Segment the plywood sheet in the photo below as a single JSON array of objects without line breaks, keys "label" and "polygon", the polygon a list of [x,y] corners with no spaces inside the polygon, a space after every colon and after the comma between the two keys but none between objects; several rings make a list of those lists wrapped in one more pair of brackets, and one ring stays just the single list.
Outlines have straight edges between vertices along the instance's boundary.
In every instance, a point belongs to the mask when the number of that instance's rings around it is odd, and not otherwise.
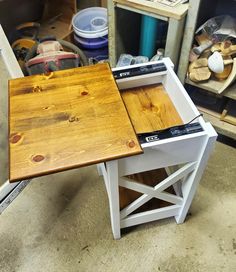
[{"label": "plywood sheet", "polygon": [[98,64],[98,65],[55,72],[47,75],[37,75],[9,81],[10,133],[9,137],[10,147],[10,180],[15,181],[70,169],[127,156],[138,154],[142,152],[126,110],[108,64]]},{"label": "plywood sheet", "polygon": [[168,94],[165,90],[162,84],[157,85],[152,85],[139,87],[125,90],[121,93],[122,97],[127,109],[136,132],[137,133],[143,133],[150,132],[163,129],[174,126],[183,124],[182,120],[177,111]]}]

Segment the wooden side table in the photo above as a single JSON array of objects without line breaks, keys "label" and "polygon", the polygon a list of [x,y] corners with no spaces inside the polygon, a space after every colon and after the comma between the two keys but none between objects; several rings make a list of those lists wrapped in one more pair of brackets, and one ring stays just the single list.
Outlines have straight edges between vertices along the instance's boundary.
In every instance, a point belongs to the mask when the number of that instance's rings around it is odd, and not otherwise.
[{"label": "wooden side table", "polygon": [[[9,125],[10,182],[19,181],[97,163],[99,174],[103,175],[108,195],[112,229],[114,238],[119,240],[122,228],[170,217],[175,217],[177,223],[182,223],[185,219],[210,154],[217,135],[211,125],[204,121],[184,89],[173,70],[173,65],[168,57],[159,62],[150,63],[144,67],[138,65],[113,69],[113,73],[124,78],[114,78],[108,64],[99,64],[94,66],[78,68],[11,80],[9,84]],[[137,139],[137,133],[144,133],[169,127],[189,123],[193,118],[202,129],[182,135],[174,133],[173,137],[157,138],[153,141],[142,142]],[[132,180],[130,176],[144,172],[155,170],[165,167],[167,176],[153,184],[145,184]],[[142,195],[126,206],[120,206],[119,191],[120,187],[138,192]],[[153,198],[163,200],[168,206],[142,212],[136,210]],[[152,72],[144,74],[136,71],[147,71],[148,67],[153,68]],[[174,189],[170,192],[166,191],[169,187]],[[133,77],[130,69],[135,69]]]},{"label": "wooden side table", "polygon": [[174,64],[176,65],[178,64],[179,56],[183,33],[185,19],[188,9],[188,4],[182,4],[174,8],[170,7],[157,3],[149,2],[150,1],[134,0],[130,1],[124,0],[115,0],[111,1],[108,1],[108,8],[109,30],[109,57],[111,66],[115,67],[117,60],[117,39],[116,34],[117,30],[116,19],[116,9],[119,8],[127,10],[141,14],[151,16],[158,19],[168,22],[168,29],[165,50],[165,56],[170,57]]}]

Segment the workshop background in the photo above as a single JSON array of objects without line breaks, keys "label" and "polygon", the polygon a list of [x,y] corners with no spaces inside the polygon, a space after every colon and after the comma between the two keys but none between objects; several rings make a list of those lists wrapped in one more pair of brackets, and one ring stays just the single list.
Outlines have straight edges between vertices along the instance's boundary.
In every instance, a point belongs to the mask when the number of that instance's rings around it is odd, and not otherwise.
[{"label": "workshop background", "polygon": [[[152,8],[144,7],[144,13],[134,12],[133,7],[123,8],[128,2],[137,5],[139,1],[73,1],[39,0],[35,1],[23,0],[1,0],[0,5],[0,22],[10,43],[16,39],[16,26],[26,22],[41,22],[41,31],[48,31],[48,35],[59,33],[61,39],[71,42],[80,47],[73,31],[72,19],[74,9],[80,11],[90,7],[108,7],[108,23],[113,24],[116,15],[116,27],[111,24],[105,46],[96,50],[89,48],[80,48],[85,54],[90,65],[110,60],[111,66],[143,62],[168,56],[174,58],[175,70],[178,76],[205,119],[210,121],[219,135],[185,222],[179,225],[171,218],[144,224],[122,230],[122,239],[113,240],[111,229],[108,200],[103,178],[97,175],[96,165],[33,179],[0,216],[0,271],[7,272],[76,271],[140,271],[195,272],[200,271],[231,272],[236,270],[236,165],[236,81],[236,2],[232,0],[228,1],[196,1],[190,0],[186,9],[178,19],[173,18],[168,14],[161,14],[156,22],[147,18],[159,11],[151,12]],[[0,57],[0,144],[0,188],[8,178],[8,160],[7,139],[4,134],[7,130],[7,94],[1,90],[6,89],[9,75]],[[233,27],[219,42],[214,33],[208,36],[196,31],[211,19],[223,15],[231,17],[229,25]],[[214,60],[215,52],[220,52],[223,57],[217,60],[223,68],[221,72],[211,70],[208,64],[209,58]],[[167,26],[174,20],[179,23],[178,31],[173,24],[172,31]],[[179,34],[175,44],[171,37],[171,31]],[[149,27],[150,35],[145,37],[145,27]],[[120,4],[115,13],[113,3]],[[221,24],[226,18],[222,18],[216,23]],[[144,42],[148,37],[150,44]],[[158,28],[159,32],[152,31]]]}]

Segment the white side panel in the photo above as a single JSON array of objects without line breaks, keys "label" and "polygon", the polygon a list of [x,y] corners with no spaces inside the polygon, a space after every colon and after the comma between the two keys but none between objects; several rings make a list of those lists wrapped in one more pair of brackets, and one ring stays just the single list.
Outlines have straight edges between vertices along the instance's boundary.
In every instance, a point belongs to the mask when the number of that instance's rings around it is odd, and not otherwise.
[{"label": "white side panel", "polygon": [[182,137],[183,140],[173,141],[179,137],[173,138],[172,137],[172,141],[166,142],[165,144],[161,144],[160,140],[158,145],[153,144],[152,148],[144,148],[144,152],[143,154],[127,158],[120,159],[118,162],[119,166],[119,176],[125,176],[131,174],[138,173],[143,171],[147,171],[159,168],[162,168],[174,165],[181,164],[189,162],[193,162],[197,160],[203,144],[207,136],[206,134],[198,137],[190,138]]},{"label": "white side panel", "polygon": [[24,76],[6,37],[0,24],[0,63],[1,67],[0,80],[1,85],[0,88],[0,137],[0,213],[6,208],[23,189],[27,185],[29,181],[24,181],[16,183],[10,184],[8,180],[8,117],[8,80],[12,78],[16,78]]},{"label": "white side panel", "polygon": [[11,78],[15,78],[22,77],[24,76],[22,71],[21,70],[14,54],[11,48],[3,30],[1,24],[0,27],[0,48],[1,54],[3,58],[11,77]]},{"label": "white side panel", "polygon": [[173,70],[168,65],[168,70],[167,74],[163,79],[162,84],[163,84],[171,99],[174,104],[176,109],[180,115],[184,123],[187,123],[200,114],[196,107],[189,96],[185,89],[178,78]]},{"label": "white side panel", "polygon": [[122,90],[131,88],[140,87],[146,85],[157,84],[162,82],[164,74],[165,76],[166,74],[166,72],[162,72],[160,73],[150,74],[139,76],[116,80],[119,90],[122,91]]}]

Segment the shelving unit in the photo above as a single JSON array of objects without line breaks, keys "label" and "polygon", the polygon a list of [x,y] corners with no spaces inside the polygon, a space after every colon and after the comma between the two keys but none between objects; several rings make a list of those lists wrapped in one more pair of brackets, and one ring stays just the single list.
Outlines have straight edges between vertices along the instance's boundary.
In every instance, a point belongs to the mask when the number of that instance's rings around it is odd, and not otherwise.
[{"label": "shelving unit", "polygon": [[179,58],[179,54],[181,45],[184,26],[185,19],[188,9],[188,4],[182,4],[175,7],[171,8],[162,4],[139,0],[126,1],[124,0],[115,0],[111,1],[108,1],[109,30],[109,57],[111,66],[114,67],[117,61],[117,43],[117,31],[116,16],[117,8],[130,11],[136,13],[153,17],[168,22],[168,28],[166,42],[165,51],[165,55],[171,58],[174,64],[177,66]]},{"label": "shelving unit", "polygon": [[[228,14],[232,16],[236,17],[236,2],[232,0],[230,1],[220,1],[222,0],[214,1],[199,0],[195,1],[190,1],[188,13],[186,20],[183,42],[180,55],[180,60],[178,68],[178,76],[182,82],[198,88],[212,94],[214,94],[218,97],[231,99],[236,101],[236,81],[230,86],[220,95],[217,92],[221,87],[224,82],[212,80],[202,83],[197,83],[190,80],[186,78],[189,62],[188,60],[194,37],[194,30],[208,19],[218,15],[224,14]],[[216,129],[218,133],[220,133],[231,138],[236,139],[236,126],[221,120],[222,114],[213,111],[199,105],[198,108],[204,115],[205,119],[210,121]],[[206,6],[210,6],[213,8],[209,9],[204,8]]]},{"label": "shelving unit", "polygon": [[[205,119],[211,122],[214,127],[216,128],[217,132],[221,134],[236,140],[236,126],[221,120],[221,118],[222,114],[201,106],[197,106],[200,112],[203,113]],[[210,80],[208,82],[202,83],[196,83],[186,78],[185,82],[190,85],[194,86],[207,91],[207,92],[215,94],[217,97],[221,97],[222,98],[226,97],[233,100],[236,100],[236,82],[225,90],[220,96],[217,92],[217,90],[221,88],[222,82],[218,81]]]},{"label": "shelving unit", "polygon": [[206,82],[202,83],[197,83],[192,81],[187,78],[185,81],[186,83],[199,88],[202,89],[206,90],[219,96],[224,96],[230,98],[234,100],[236,100],[236,82],[234,83],[225,90],[222,94],[223,95],[219,95],[217,91],[218,90],[221,88],[222,84],[222,82],[220,81],[210,80]]}]

